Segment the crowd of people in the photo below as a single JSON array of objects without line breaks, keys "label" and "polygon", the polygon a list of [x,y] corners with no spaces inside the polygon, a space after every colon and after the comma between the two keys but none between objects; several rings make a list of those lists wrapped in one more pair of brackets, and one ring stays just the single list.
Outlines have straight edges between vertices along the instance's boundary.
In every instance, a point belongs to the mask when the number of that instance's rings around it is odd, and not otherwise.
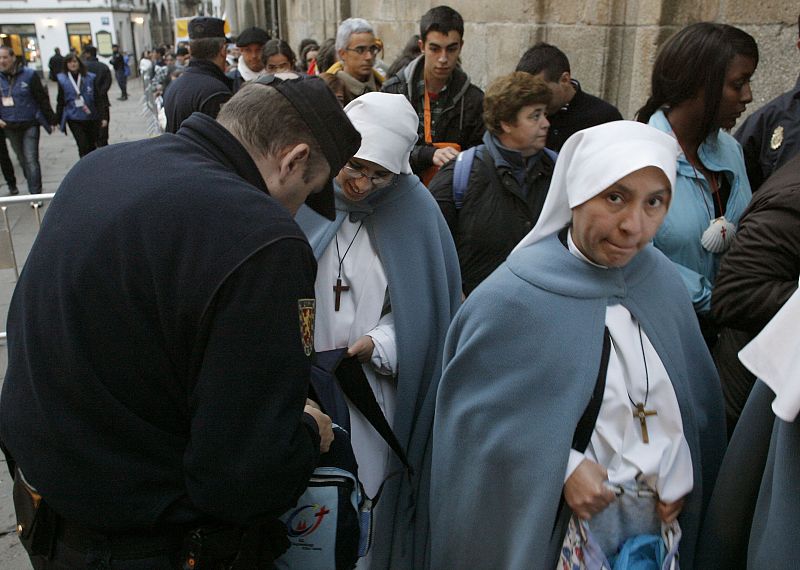
[{"label": "crowd of people", "polygon": [[[146,88],[163,98],[164,136],[95,151],[107,123],[109,74],[96,70],[96,53],[63,58],[56,113],[35,76],[14,66],[10,48],[0,48],[1,125],[20,158],[42,124],[69,126],[83,157],[63,181],[20,278],[8,315],[8,371],[0,400],[0,441],[14,475],[20,536],[37,568],[215,568],[284,568],[286,549],[326,550],[310,538],[330,510],[314,504],[315,518],[295,527],[281,517],[295,506],[315,469],[347,428],[372,524],[356,567],[377,569],[794,568],[790,543],[800,532],[799,390],[800,157],[797,153],[796,89],[763,107],[730,135],[753,96],[751,82],[760,61],[755,38],[730,24],[703,22],[688,25],[665,40],[654,61],[649,97],[630,121],[606,101],[584,91],[560,48],[540,41],[522,53],[515,70],[479,89],[463,69],[464,21],[455,9],[438,5],[421,16],[419,30],[391,67],[380,61],[384,46],[367,20],[349,17],[329,41],[304,40],[298,49],[258,28],[243,30],[231,46],[219,18],[198,17],[189,22],[189,45],[146,52],[139,65]],[[322,371],[334,380],[330,394],[309,381]],[[337,569],[349,538],[334,535]],[[38,511],[42,520],[32,538],[24,533]],[[33,194],[36,174],[29,161],[24,172]],[[24,93],[14,79],[21,73],[30,86]]]}]

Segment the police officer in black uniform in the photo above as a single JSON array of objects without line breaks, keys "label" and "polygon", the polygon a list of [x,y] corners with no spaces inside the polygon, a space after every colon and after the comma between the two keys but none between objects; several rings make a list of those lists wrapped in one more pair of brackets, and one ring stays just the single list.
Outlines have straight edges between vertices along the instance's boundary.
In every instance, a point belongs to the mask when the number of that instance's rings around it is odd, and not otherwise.
[{"label": "police officer in black uniform", "polygon": [[223,19],[208,17],[197,17],[189,21],[188,30],[190,41],[189,46],[191,57],[188,67],[182,75],[170,83],[164,94],[164,108],[167,120],[166,132],[176,133],[183,122],[196,110],[216,119],[222,105],[232,97],[233,81],[225,75],[226,59],[226,42]]},{"label": "police officer in black uniform", "polygon": [[360,146],[360,137],[323,81],[316,78],[279,79],[267,75],[241,89],[216,120],[197,112],[186,120],[177,134],[106,147],[82,159],[65,177],[51,205],[16,288],[8,314],[8,370],[0,399],[0,439],[15,476],[14,494],[19,536],[38,569],[265,568],[288,546],[285,528],[276,518],[292,506],[307,485],[320,453],[332,442],[331,420],[306,402],[313,347],[315,258],[293,215],[303,202],[333,218],[332,178]]},{"label": "police officer in black uniform", "polygon": [[[800,152],[800,77],[793,88],[770,101],[747,118],[734,135],[742,146],[748,177],[752,191],[756,192],[772,173]],[[800,51],[800,18],[798,18],[798,37],[796,45]]]}]

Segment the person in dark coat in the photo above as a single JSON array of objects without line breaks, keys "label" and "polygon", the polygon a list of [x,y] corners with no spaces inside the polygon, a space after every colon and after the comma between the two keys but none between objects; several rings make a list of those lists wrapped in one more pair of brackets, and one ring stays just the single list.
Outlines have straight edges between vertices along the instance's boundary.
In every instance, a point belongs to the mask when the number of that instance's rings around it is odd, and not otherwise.
[{"label": "person in dark coat", "polygon": [[53,81],[57,81],[56,75],[62,71],[64,58],[61,54],[60,48],[56,47],[54,51],[54,55],[50,59],[48,63],[49,73],[49,79]]},{"label": "person in dark coat", "polygon": [[164,108],[167,120],[166,132],[175,133],[180,127],[181,123],[195,111],[199,111],[213,118],[217,116],[222,105],[231,99],[233,83],[225,74],[226,41],[224,31],[224,21],[218,18],[196,17],[189,22],[190,49],[191,59],[188,67],[184,73],[170,84],[164,95]]},{"label": "person in dark coat", "polygon": [[[96,568],[100,559],[110,568],[160,568],[183,568],[189,553],[180,554],[183,540],[203,541],[203,551],[193,550],[197,567],[225,568],[233,556],[252,557],[252,568],[268,568],[288,545],[285,526],[277,518],[294,504],[333,437],[329,418],[306,402],[313,347],[315,261],[312,250],[292,216],[307,198],[324,215],[334,217],[331,179],[359,147],[359,136],[324,83],[316,79],[283,81],[272,78],[242,89],[216,120],[196,112],[176,134],[100,148],[77,163],[64,179],[52,203],[16,287],[8,318],[8,369],[0,399],[0,439],[15,476],[15,497],[30,497],[33,487],[43,499],[40,520],[54,521],[57,531],[42,523],[29,553],[37,569]],[[28,521],[24,500],[17,505],[19,524],[28,529]],[[144,164],[166,164],[169,168],[140,168]]]},{"label": "person in dark coat", "polygon": [[797,289],[800,272],[800,154],[788,162],[769,178],[755,196],[740,220],[739,228],[730,249],[720,263],[720,268],[712,295],[711,306],[714,319],[723,327],[714,353],[726,402],[726,411],[729,433],[732,433],[755,380],[754,376],[743,367],[738,358],[738,352],[759,333]]},{"label": "person in dark coat", "polygon": [[567,139],[576,132],[590,127],[612,121],[621,120],[622,116],[617,108],[603,100],[582,90],[580,83],[571,76],[569,60],[565,54],[555,46],[541,42],[528,49],[517,64],[516,71],[523,71],[543,79],[550,87],[553,95],[548,111],[548,118],[550,125],[547,142],[547,147],[555,151],[559,151]]},{"label": "person in dark coat", "polygon": [[119,45],[113,44],[112,49],[113,53],[110,62],[114,70],[116,79],[121,91],[121,95],[118,100],[123,101],[128,99],[127,90],[127,67],[126,56],[119,52]]},{"label": "person in dark coat", "polygon": [[463,45],[464,22],[459,13],[446,6],[439,6],[428,11],[421,19],[419,45],[422,53],[395,76],[385,82],[382,89],[385,92],[405,95],[419,115],[419,141],[412,152],[410,161],[412,169],[427,184],[439,168],[456,157],[459,151],[481,144],[484,128],[482,117],[483,91],[471,83],[468,76],[460,67],[459,59]]},{"label": "person in dark coat", "polygon": [[98,135],[96,144],[97,148],[108,145],[108,135],[110,116],[110,102],[108,98],[108,92],[112,83],[112,78],[108,66],[97,59],[97,48],[91,45],[84,46],[82,57],[88,71],[95,74],[95,98],[99,103],[98,108],[101,112],[100,118],[98,122]]},{"label": "person in dark coat", "polygon": [[544,151],[549,123],[544,113],[552,95],[544,82],[525,73],[517,72],[497,79],[487,90],[484,100],[484,119],[487,130],[480,145],[476,149],[467,181],[461,196],[455,197],[454,174],[461,160],[450,161],[434,177],[429,187],[447,222],[458,251],[464,294],[467,295],[504,261],[513,248],[534,226],[543,207],[553,173],[554,155]]},{"label": "person in dark coat", "polygon": [[[747,118],[738,129],[734,136],[742,146],[748,176],[753,194],[780,167],[800,152],[800,88],[800,77],[793,88],[770,101]],[[798,30],[799,34],[796,44],[800,50],[800,17],[798,17]]]}]

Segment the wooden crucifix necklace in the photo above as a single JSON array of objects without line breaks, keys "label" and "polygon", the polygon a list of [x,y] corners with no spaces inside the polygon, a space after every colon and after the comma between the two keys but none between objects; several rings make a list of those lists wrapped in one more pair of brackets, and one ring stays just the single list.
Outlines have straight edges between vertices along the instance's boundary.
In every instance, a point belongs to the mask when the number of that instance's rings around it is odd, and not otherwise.
[{"label": "wooden crucifix necklace", "polygon": [[649,444],[649,437],[647,427],[647,417],[657,415],[657,410],[647,410],[646,408],[649,395],[649,376],[641,329],[641,325],[637,324],[645,371],[646,379],[646,392],[644,402],[635,403],[630,394],[626,385],[626,392],[630,401],[634,408],[633,413],[633,417],[639,420],[642,433],[643,444]]},{"label": "wooden crucifix necklace", "polygon": [[340,310],[341,293],[349,291],[350,287],[346,285],[342,285],[342,279],[341,279],[343,263],[358,235],[363,225],[363,220],[362,220],[345,252],[341,257],[338,242],[338,231],[335,235],[335,239],[338,262],[338,271],[336,283],[333,287],[333,290],[335,294],[335,312]]}]

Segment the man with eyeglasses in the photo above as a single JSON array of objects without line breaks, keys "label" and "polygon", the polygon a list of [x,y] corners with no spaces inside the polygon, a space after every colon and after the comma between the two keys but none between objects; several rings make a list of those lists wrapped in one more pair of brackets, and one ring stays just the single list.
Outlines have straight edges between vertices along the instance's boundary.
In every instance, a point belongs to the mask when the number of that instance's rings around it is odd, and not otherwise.
[{"label": "man with eyeglasses", "polygon": [[471,83],[467,74],[461,69],[459,59],[463,44],[464,23],[460,14],[448,6],[438,6],[430,10],[421,18],[419,47],[423,53],[385,83],[382,91],[405,95],[414,107],[419,117],[418,140],[410,159],[412,169],[427,184],[439,169],[457,156],[459,151],[481,144],[484,128],[482,116],[484,95],[481,89]]},{"label": "man with eyeglasses", "polygon": [[353,98],[358,97],[369,92],[380,91],[384,78],[374,67],[380,48],[377,44],[373,29],[369,22],[360,18],[349,18],[341,23],[337,32],[335,47],[340,60],[326,71],[330,74],[335,75],[343,82]]},{"label": "man with eyeglasses", "polygon": [[[386,484],[375,512],[375,535],[370,559],[359,564],[360,568],[423,568],[427,537],[427,480],[429,449],[436,390],[441,369],[440,360],[447,328],[461,301],[460,273],[454,243],[430,193],[411,172],[408,158],[417,138],[417,115],[404,96],[370,92],[348,103],[345,112],[362,137],[361,147],[335,177],[336,219],[332,223],[303,206],[295,218],[308,237],[317,258],[315,347],[319,352],[347,348],[346,356],[353,361],[338,370],[356,371],[358,386],[368,385],[401,446],[414,473],[388,479],[388,475],[403,466],[367,418],[348,401],[352,442],[366,494],[373,498],[386,479]],[[417,513],[412,522],[407,516],[415,507]]]}]

